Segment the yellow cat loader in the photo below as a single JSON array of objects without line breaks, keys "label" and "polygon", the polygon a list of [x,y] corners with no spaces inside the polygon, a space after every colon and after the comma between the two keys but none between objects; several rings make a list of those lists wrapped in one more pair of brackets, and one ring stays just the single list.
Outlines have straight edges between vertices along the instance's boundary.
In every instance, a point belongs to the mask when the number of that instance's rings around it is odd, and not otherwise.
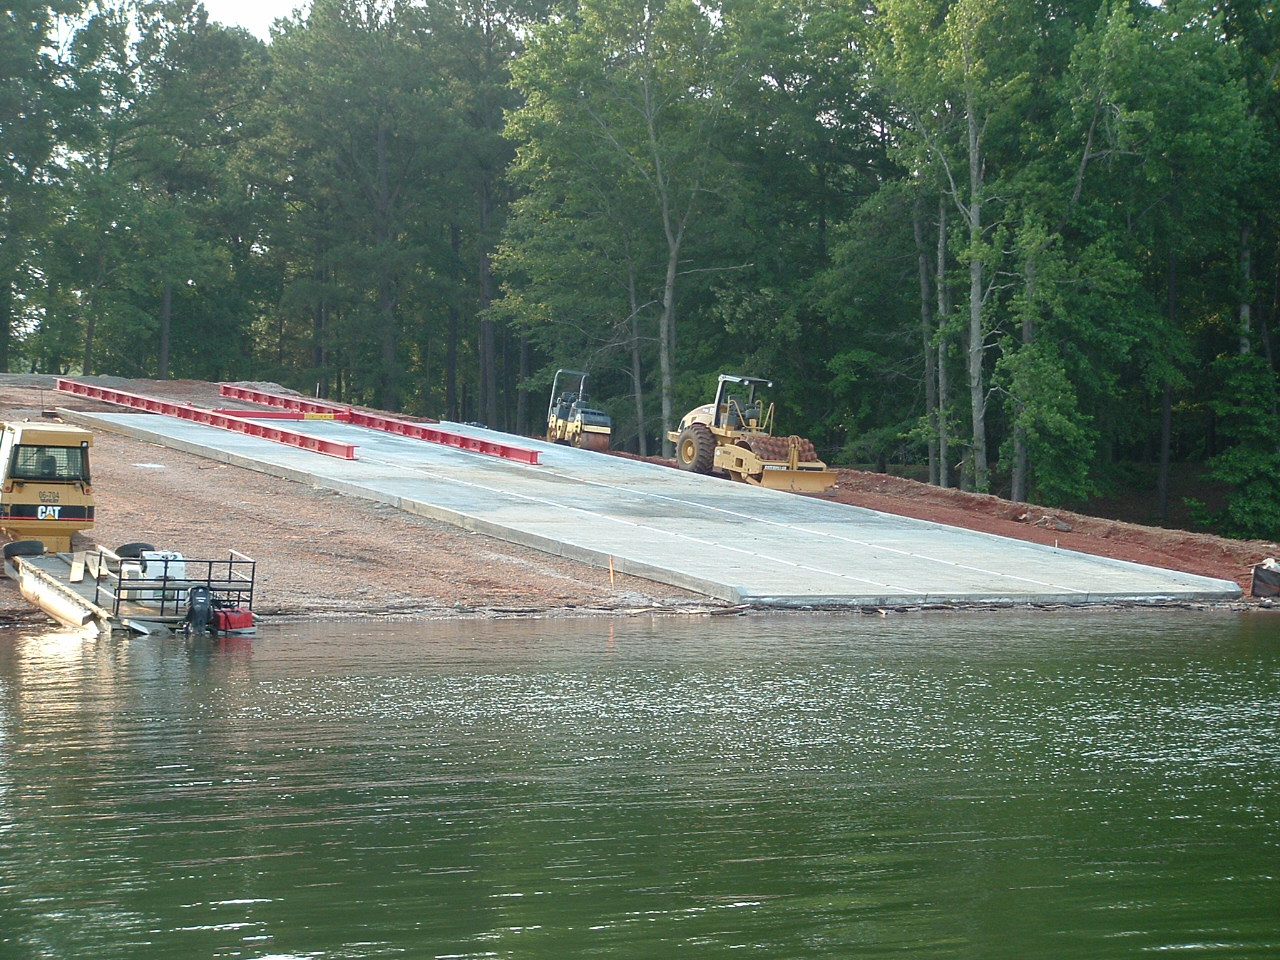
[{"label": "yellow cat loader", "polygon": [[[561,369],[555,374],[548,409],[546,438],[549,442],[563,444],[598,452],[607,452],[610,446],[612,425],[610,417],[602,411],[588,407],[585,386],[587,373],[579,371]],[[577,378],[576,389],[561,390],[561,376],[565,377],[565,387],[573,387],[573,378]]]},{"label": "yellow cat loader", "polygon": [[720,471],[735,480],[774,489],[808,493],[820,493],[833,487],[836,477],[818,457],[811,441],[797,436],[773,437],[774,404],[763,409],[763,401],[757,397],[757,388],[772,389],[772,382],[764,379],[721,374],[719,378],[714,402],[695,408],[683,417],[677,430],[668,433],[669,439],[675,444],[677,463],[681,469],[703,474]]},{"label": "yellow cat loader", "polygon": [[0,434],[0,528],[12,541],[38,540],[51,552],[70,552],[72,533],[93,527],[94,504],[89,471],[89,452],[93,437],[88,431],[68,425],[36,422],[5,422]]}]

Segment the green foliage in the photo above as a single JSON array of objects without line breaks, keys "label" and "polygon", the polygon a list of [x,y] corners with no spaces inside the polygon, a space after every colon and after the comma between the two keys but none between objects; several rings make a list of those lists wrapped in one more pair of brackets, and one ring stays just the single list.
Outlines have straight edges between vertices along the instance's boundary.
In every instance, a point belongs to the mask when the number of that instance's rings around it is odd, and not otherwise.
[{"label": "green foliage", "polygon": [[[1032,345],[1004,351],[997,366],[997,379],[1012,400],[1010,407],[1011,426],[1020,429],[1025,437],[1032,467],[1028,485],[1027,501],[1050,506],[1087,499],[1099,492],[1092,471],[1095,437],[1088,418],[1080,413],[1074,387],[1057,352],[1042,339]],[[1011,439],[1002,452],[1004,458],[1012,460]]]},{"label": "green foliage", "polygon": [[1216,522],[1234,533],[1275,536],[1275,447],[1257,426],[1272,422],[1277,312],[1270,290],[1280,270],[1280,229],[1266,213],[1280,205],[1280,30],[1259,4],[885,0],[871,8],[803,0],[507,2],[317,0],[281,23],[269,45],[209,22],[202,6],[183,0],[62,1],[8,11],[0,39],[0,368],[279,380],[310,393],[522,428],[536,422],[555,368],[583,368],[632,449],[651,448],[671,419],[705,398],[717,372],[764,374],[778,382],[779,424],[810,435],[826,457],[875,461],[946,453],[951,478],[983,448],[1000,452],[991,472],[1026,484],[1021,494],[1049,504],[1088,497],[1124,462],[1215,456],[1210,469],[1234,491]]},{"label": "green foliage", "polygon": [[1280,401],[1280,379],[1264,359],[1255,355],[1233,355],[1220,358],[1214,363],[1214,372],[1222,384],[1211,405],[1218,418],[1218,432],[1226,441],[1226,448],[1209,461],[1209,477],[1232,485],[1232,491],[1224,508],[1216,514],[1207,513],[1201,506],[1200,516],[1223,535],[1245,539],[1277,539],[1280,535],[1280,446],[1274,426]]},{"label": "green foliage", "polygon": [[[715,147],[727,116],[734,64],[725,54],[723,29],[705,8],[688,0],[643,3],[636,0],[588,0],[536,30],[511,70],[526,103],[509,118],[508,135],[520,142],[513,171],[529,196],[515,207],[511,236],[521,241],[519,249],[507,242],[500,261],[528,281],[521,296],[508,295],[504,309],[528,332],[550,323],[539,339],[557,356],[578,349],[577,366],[614,345],[629,352],[633,394],[655,385],[660,398],[660,438],[680,414],[673,406],[674,368],[684,362],[686,276],[692,272],[715,272],[727,265],[693,254],[724,198],[732,193],[734,170]],[[565,304],[563,291],[583,290],[590,316]],[[657,371],[644,372],[656,347]]]}]

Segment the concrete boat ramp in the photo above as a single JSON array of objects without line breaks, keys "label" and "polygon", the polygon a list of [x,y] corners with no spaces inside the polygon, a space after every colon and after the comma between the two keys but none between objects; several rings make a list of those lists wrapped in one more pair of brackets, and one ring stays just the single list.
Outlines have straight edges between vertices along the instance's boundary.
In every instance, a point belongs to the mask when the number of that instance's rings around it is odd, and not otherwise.
[{"label": "concrete boat ramp", "polygon": [[60,412],[66,419],[352,496],[383,502],[407,511],[554,554],[690,590],[731,603],[795,608],[923,605],[928,604],[1225,601],[1242,595],[1235,583],[1102,558],[678,471],[667,467],[519,438],[457,423],[439,426],[469,437],[515,442],[538,452],[538,463],[522,463],[335,421],[309,420],[299,429],[312,436],[357,445],[356,460],[344,460],[161,414]]}]

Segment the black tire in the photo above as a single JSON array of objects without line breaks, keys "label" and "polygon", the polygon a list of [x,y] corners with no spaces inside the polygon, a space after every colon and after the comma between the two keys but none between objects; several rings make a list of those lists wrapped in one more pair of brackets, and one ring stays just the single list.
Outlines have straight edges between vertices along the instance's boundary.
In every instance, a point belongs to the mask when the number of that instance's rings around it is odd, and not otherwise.
[{"label": "black tire", "polygon": [[115,555],[123,559],[136,559],[140,558],[142,552],[150,552],[155,550],[155,547],[151,544],[143,542],[131,542],[116,548]]},{"label": "black tire", "polygon": [[676,457],[678,466],[682,469],[699,474],[709,474],[713,468],[714,458],[715,439],[709,427],[701,423],[692,423],[680,433],[676,447]]},{"label": "black tire", "polygon": [[3,555],[5,560],[16,557],[39,556],[45,553],[45,547],[42,541],[35,540],[21,540],[4,544]]}]

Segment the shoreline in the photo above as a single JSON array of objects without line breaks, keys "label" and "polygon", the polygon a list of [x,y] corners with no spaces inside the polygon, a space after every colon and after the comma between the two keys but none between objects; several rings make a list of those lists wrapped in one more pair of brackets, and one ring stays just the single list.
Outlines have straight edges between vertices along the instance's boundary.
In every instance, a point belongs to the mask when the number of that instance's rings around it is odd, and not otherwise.
[{"label": "shoreline", "polygon": [[[1271,605],[1246,596],[1232,601],[1116,602],[1034,604],[930,603],[858,607],[841,605],[769,606],[732,603],[549,554],[403,512],[387,505],[338,494],[105,431],[96,431],[91,456],[96,510],[95,527],[73,538],[74,548],[143,541],[193,557],[220,556],[232,548],[258,561],[254,610],[264,623],[353,621],[422,622],[462,619],[536,619],[777,615],[800,613],[880,616],[1009,609],[1269,609]],[[833,500],[1017,539],[1059,538],[1066,549],[1240,582],[1274,544],[1247,543],[1066,515],[1072,529],[1051,531],[1017,519],[1027,506],[881,475],[844,470]],[[0,420],[48,418],[57,409],[119,411],[111,405],[51,390],[55,378],[38,375],[0,375]],[[129,381],[118,378],[88,378],[116,388],[209,408],[230,405],[212,384],[199,381]],[[0,593],[0,621],[36,622],[43,618],[8,579],[10,594]]]}]

